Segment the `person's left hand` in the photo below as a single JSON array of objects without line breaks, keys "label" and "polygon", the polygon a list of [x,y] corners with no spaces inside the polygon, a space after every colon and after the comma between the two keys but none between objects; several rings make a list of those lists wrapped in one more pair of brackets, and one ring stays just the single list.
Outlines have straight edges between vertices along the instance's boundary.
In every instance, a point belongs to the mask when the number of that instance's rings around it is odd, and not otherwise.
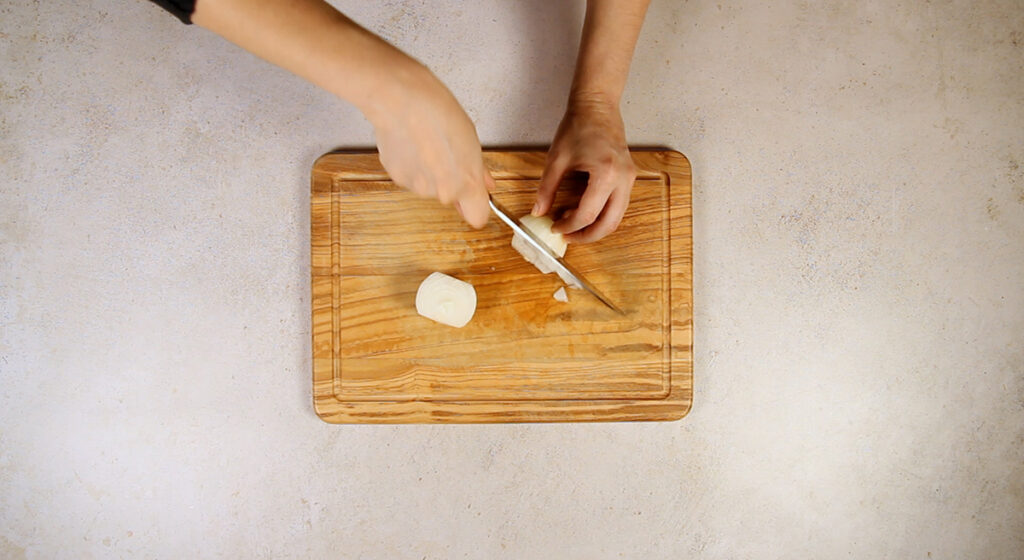
[{"label": "person's left hand", "polygon": [[588,184],[577,208],[570,210],[552,227],[552,231],[565,234],[567,242],[589,242],[598,240],[616,230],[628,206],[631,192],[636,176],[636,170],[626,143],[623,122],[617,106],[600,102],[571,103],[560,125],[547,156],[546,167],[542,176],[532,214],[542,216],[550,211],[560,180],[569,171],[583,171],[589,174]]}]

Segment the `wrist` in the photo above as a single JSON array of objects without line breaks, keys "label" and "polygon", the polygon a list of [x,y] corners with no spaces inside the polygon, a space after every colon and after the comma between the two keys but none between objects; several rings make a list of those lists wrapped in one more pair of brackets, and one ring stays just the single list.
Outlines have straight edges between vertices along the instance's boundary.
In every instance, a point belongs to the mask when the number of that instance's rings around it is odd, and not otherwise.
[{"label": "wrist", "polygon": [[574,88],[571,92],[568,101],[566,114],[586,114],[595,112],[606,113],[611,112],[618,113],[619,109],[619,97],[606,91],[598,90],[578,90]]},{"label": "wrist", "polygon": [[405,60],[391,66],[387,72],[383,72],[376,76],[367,97],[356,105],[374,126],[385,123],[397,114],[407,111],[410,105],[418,99],[435,97],[440,82],[426,67],[413,59],[402,55]]},{"label": "wrist", "polygon": [[354,59],[348,56],[341,56],[336,59],[338,63],[330,74],[332,79],[327,89],[351,103],[376,127],[393,120],[395,115],[408,110],[409,104],[418,99],[433,96],[444,87],[428,68],[413,58],[381,39],[360,29],[355,38],[347,46],[347,52],[360,52],[361,56]]}]

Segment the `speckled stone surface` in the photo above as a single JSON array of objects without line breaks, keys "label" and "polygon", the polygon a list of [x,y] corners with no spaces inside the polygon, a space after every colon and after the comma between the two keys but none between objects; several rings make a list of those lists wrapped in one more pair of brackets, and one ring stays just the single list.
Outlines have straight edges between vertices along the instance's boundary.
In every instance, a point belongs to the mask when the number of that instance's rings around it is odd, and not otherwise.
[{"label": "speckled stone surface", "polygon": [[[722,3],[655,1],[640,42],[624,108],[631,144],[675,147],[690,157],[695,177],[696,395],[691,415],[676,423],[567,425],[339,426],[323,424],[311,411],[310,382],[308,170],[316,156],[333,148],[372,146],[372,129],[353,108],[141,1],[75,2],[64,0],[0,5],[0,558],[488,558],[492,559],[695,558],[1022,558],[1024,540],[1024,9],[1015,1]],[[342,9],[430,65],[462,101],[488,146],[546,144],[558,124],[583,10],[576,2],[344,2]]]}]

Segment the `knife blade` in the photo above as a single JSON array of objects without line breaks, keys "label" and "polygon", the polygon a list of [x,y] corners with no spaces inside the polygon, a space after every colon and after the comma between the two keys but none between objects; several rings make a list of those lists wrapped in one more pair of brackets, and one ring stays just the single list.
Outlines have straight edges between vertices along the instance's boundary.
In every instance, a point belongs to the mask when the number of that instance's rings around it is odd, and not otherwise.
[{"label": "knife blade", "polygon": [[525,227],[503,207],[499,204],[489,195],[489,204],[491,209],[497,217],[523,238],[532,246],[546,256],[555,266],[561,278],[570,284],[574,283],[581,287],[611,309],[620,314],[626,314],[612,302],[580,273],[555,253],[529,230]]}]

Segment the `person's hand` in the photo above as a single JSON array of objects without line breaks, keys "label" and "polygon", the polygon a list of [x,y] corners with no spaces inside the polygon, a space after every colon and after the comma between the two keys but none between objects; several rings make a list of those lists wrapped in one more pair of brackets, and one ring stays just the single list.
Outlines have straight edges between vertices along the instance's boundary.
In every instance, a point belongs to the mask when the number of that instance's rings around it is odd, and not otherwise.
[{"label": "person's hand", "polygon": [[435,197],[445,204],[454,204],[469,224],[479,228],[486,224],[489,214],[487,194],[494,182],[483,163],[481,147],[473,124],[450,92],[426,67],[343,15],[323,0],[221,0],[198,2],[192,21],[217,33],[248,50],[305,78],[355,105],[374,125],[381,162],[395,183],[421,195]]},{"label": "person's hand", "polygon": [[443,204],[453,204],[467,222],[475,228],[482,228],[489,219],[488,191],[493,190],[494,180],[483,164],[482,150],[473,123],[447,88],[426,69],[401,75],[401,84],[386,105],[386,109],[368,116],[374,126],[381,163],[396,184],[424,197],[435,197]]},{"label": "person's hand", "polygon": [[626,143],[623,122],[617,106],[611,103],[598,101],[580,102],[571,103],[559,127],[549,152],[532,213],[539,216],[549,213],[561,179],[569,171],[583,171],[589,174],[588,184],[577,208],[569,210],[553,225],[552,231],[565,234],[568,242],[589,242],[598,240],[616,230],[627,208],[636,175],[635,167]]}]

